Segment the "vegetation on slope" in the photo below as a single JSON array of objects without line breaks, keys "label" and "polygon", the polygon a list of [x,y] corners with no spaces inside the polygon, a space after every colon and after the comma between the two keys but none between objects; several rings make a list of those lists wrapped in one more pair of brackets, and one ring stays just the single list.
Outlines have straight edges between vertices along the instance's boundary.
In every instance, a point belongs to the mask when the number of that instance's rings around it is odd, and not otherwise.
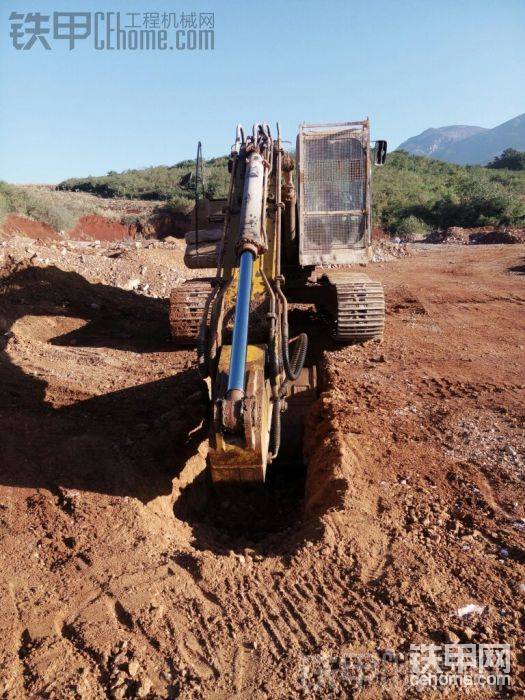
[{"label": "vegetation on slope", "polygon": [[[115,197],[152,200],[165,200],[175,210],[182,210],[193,202],[195,187],[194,171],[195,165],[193,160],[184,160],[172,166],[158,166],[141,169],[127,170],[121,173],[111,171],[105,176],[69,179],[59,184],[58,189],[87,192],[103,197]],[[226,196],[229,180],[227,168],[227,156],[208,160],[205,166],[205,178],[206,196],[211,198]]]},{"label": "vegetation on slope", "polygon": [[[525,171],[473,166],[460,166],[396,151],[389,155],[386,166],[374,169],[372,193],[374,224],[395,235],[421,234],[434,229],[455,226],[469,227],[504,224],[525,226]],[[192,205],[195,186],[193,160],[186,160],[172,166],[160,166],[120,173],[112,172],[105,176],[69,179],[61,183],[57,189],[91,193],[103,197],[115,197],[165,201],[163,207],[175,211],[187,211]],[[83,211],[79,211],[80,203],[59,201],[45,190],[30,190],[0,182],[0,217],[8,211],[16,211],[49,224],[58,230],[68,230]],[[206,196],[211,197],[226,196],[229,179],[226,156],[206,161],[205,176]]]},{"label": "vegetation on slope", "polygon": [[16,213],[36,220],[49,225],[58,231],[66,231],[74,227],[79,217],[88,214],[100,212],[100,208],[83,200],[79,201],[73,197],[60,196],[55,192],[44,187],[32,186],[20,186],[8,184],[0,181],[0,221],[9,213]]},{"label": "vegetation on slope", "polygon": [[488,165],[487,167],[493,169],[505,169],[522,171],[525,170],[525,152],[511,148],[507,148],[501,155],[495,157]]},{"label": "vegetation on slope", "polygon": [[479,166],[460,166],[422,157],[410,155],[403,151],[397,151],[389,155],[387,163],[383,168],[374,169],[372,197],[375,224],[392,233],[408,233],[407,228],[416,228],[415,232],[452,226],[471,227],[502,224],[523,225],[525,221],[525,173],[506,170],[492,170]]}]

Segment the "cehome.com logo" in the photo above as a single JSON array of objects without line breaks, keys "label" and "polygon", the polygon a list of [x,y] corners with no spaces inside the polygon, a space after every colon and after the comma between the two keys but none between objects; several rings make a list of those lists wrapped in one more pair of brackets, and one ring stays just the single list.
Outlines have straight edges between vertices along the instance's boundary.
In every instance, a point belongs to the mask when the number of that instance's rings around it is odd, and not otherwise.
[{"label": "cehome.com logo", "polygon": [[26,51],[36,46],[50,51],[54,42],[63,43],[71,50],[75,49],[80,42],[90,43],[95,50],[101,51],[144,50],[208,51],[215,49],[215,13],[131,12],[74,12],[58,11],[48,15],[37,12],[20,12],[12,11],[10,15],[10,36],[13,48]]}]

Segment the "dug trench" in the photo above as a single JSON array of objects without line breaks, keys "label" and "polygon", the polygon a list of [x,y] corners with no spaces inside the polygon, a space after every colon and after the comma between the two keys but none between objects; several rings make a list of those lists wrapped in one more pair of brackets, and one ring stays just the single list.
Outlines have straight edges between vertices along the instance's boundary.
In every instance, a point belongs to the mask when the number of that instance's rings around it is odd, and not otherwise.
[{"label": "dug trench", "polygon": [[325,495],[323,512],[317,507],[311,511],[305,504],[311,499],[318,500],[317,479],[307,479],[309,456],[302,442],[306,423],[310,430],[318,428],[311,423],[313,407],[324,386],[322,354],[326,339],[320,329],[325,330],[311,309],[296,307],[290,316],[292,334],[307,332],[310,343],[304,367],[313,368],[316,383],[308,393],[309,397],[294,404],[289,398],[288,407],[281,417],[282,439],[278,457],[269,463],[264,484],[213,485],[204,455],[199,462],[193,461],[188,470],[181,475],[182,483],[174,502],[175,517],[188,522],[192,528],[195,546],[199,549],[209,549],[222,556],[232,551],[242,556],[246,549],[251,550],[257,555],[278,554],[290,554],[307,541],[314,541],[320,537],[323,529],[319,521],[321,514],[338,504],[338,496],[335,489]]},{"label": "dug trench", "polygon": [[[522,373],[524,277],[514,270],[523,262],[522,245],[424,250],[410,258],[372,266],[369,275],[383,280],[389,305],[384,343],[339,349],[326,343],[318,357],[325,384],[308,417],[305,440],[308,469],[295,467],[271,473],[265,502],[223,504],[215,499],[206,475],[206,401],[191,352],[172,349],[168,337],[166,301],[89,282],[80,274],[51,267],[11,266],[4,271],[0,300],[2,331],[0,509],[0,587],[4,611],[0,621],[0,692],[7,698],[235,697],[352,696],[359,682],[360,697],[419,697],[408,685],[409,645],[466,641],[511,645],[514,693],[524,689],[520,643],[523,620],[523,382]],[[299,324],[312,324],[324,344],[324,331],[315,317],[302,317]],[[458,610],[473,602],[477,611],[460,617]],[[488,697],[482,690],[471,689],[469,697]],[[354,674],[365,662],[368,674]]]}]

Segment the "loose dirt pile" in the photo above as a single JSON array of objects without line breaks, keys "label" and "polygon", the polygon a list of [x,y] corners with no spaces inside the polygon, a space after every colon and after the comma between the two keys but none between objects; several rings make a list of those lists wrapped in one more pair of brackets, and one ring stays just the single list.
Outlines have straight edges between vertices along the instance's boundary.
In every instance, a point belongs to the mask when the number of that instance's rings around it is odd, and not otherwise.
[{"label": "loose dirt pile", "polygon": [[51,241],[16,236],[0,242],[0,266],[7,268],[24,268],[33,267],[45,270],[52,276],[51,269],[56,269],[62,272],[72,272],[85,276],[86,280],[95,284],[99,283],[130,291],[137,290],[143,295],[154,298],[167,297],[171,289],[190,274],[183,262],[185,242],[171,237],[166,243],[154,240],[96,241],[67,240]]},{"label": "loose dirt pile", "polygon": [[382,262],[405,257],[411,254],[411,250],[406,243],[396,243],[390,240],[380,239],[372,240],[372,262]]},{"label": "loose dirt pile", "polygon": [[452,245],[457,244],[463,245],[476,244],[506,244],[525,243],[525,231],[522,229],[510,229],[503,227],[496,229],[492,227],[469,228],[451,227],[443,231],[434,231],[425,240],[426,243],[439,243]]},{"label": "loose dirt pile", "polygon": [[[326,385],[309,418],[306,447],[310,462],[308,475],[298,466],[272,474],[266,492],[220,500],[212,489],[205,468],[205,393],[196,371],[193,353],[174,349],[169,341],[166,297],[171,286],[187,275],[182,266],[182,244],[49,245],[16,239],[0,248],[4,268],[0,291],[1,357],[0,568],[0,692],[4,697],[95,698],[222,698],[349,697],[357,692],[369,699],[421,697],[408,683],[410,644],[507,643],[513,647],[512,676],[516,698],[525,687],[520,668],[524,608],[523,307],[525,300],[522,245],[440,249],[370,266],[368,272],[385,283],[388,312],[385,342],[358,348],[324,347],[322,366]],[[300,310],[295,316],[322,345],[327,334],[313,314]],[[474,688],[465,697],[494,697],[493,692]],[[461,618],[457,611],[470,603],[479,607]]]}]

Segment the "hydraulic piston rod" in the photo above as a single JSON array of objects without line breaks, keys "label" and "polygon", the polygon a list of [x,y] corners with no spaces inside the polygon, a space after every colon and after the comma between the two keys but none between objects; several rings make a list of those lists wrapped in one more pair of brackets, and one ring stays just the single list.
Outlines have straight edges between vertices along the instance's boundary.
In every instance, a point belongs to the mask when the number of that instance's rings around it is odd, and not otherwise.
[{"label": "hydraulic piston rod", "polygon": [[233,333],[231,355],[227,391],[239,391],[244,395],[244,387],[247,347],[252,278],[254,254],[251,250],[246,250],[241,255],[239,276]]},{"label": "hydraulic piston rod", "polygon": [[239,274],[229,373],[227,391],[227,397],[234,400],[241,399],[244,395],[244,391],[250,308],[252,285],[253,263],[255,258],[260,252],[262,245],[261,235],[262,227],[265,170],[262,156],[257,152],[252,152],[248,159],[245,178],[239,225],[239,238],[238,247],[240,251]]}]

